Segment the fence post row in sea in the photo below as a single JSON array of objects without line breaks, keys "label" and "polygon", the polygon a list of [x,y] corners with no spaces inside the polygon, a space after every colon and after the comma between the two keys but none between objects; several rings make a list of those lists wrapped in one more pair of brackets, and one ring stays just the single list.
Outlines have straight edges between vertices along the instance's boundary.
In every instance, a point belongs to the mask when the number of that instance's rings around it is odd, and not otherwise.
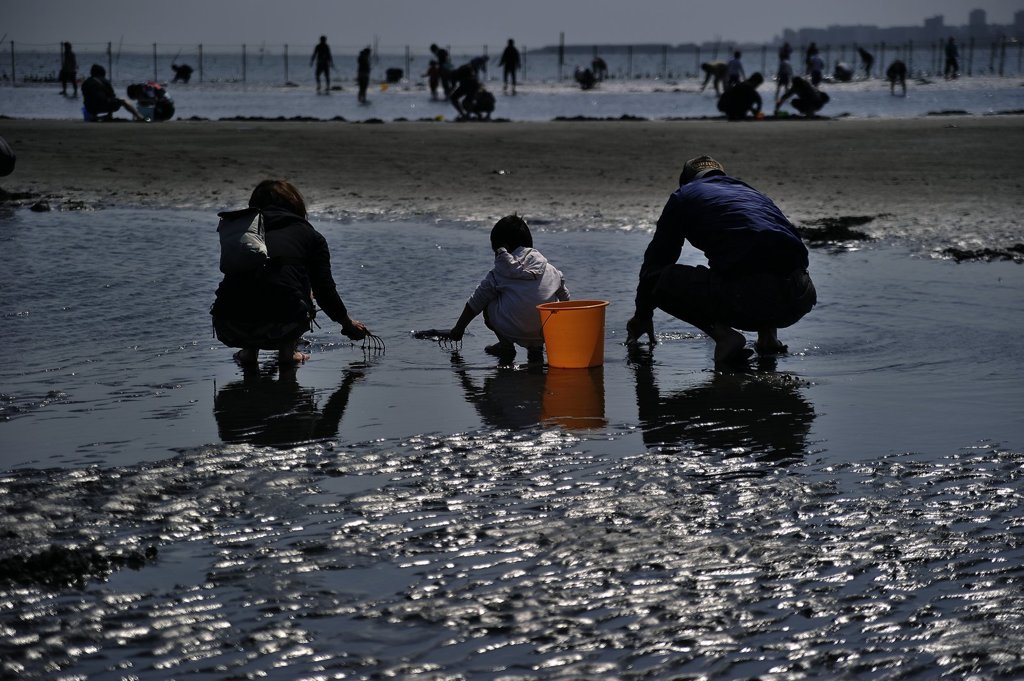
[{"label": "fence post row in sea", "polygon": [[[186,63],[194,68],[192,82],[285,85],[313,80],[309,61],[314,45],[207,45],[127,44],[121,43],[74,43],[80,79],[87,76],[92,63],[104,66],[111,81],[172,80],[171,63]],[[770,80],[776,74],[779,44],[738,45],[723,43],[715,45],[554,45],[532,50],[517,44],[523,58],[519,81],[556,82],[571,78],[575,68],[588,68],[597,55],[607,63],[609,79],[678,79],[702,77],[701,62],[730,59],[734,50],[740,49],[747,74],[758,70]],[[895,58],[905,61],[913,77],[942,76],[945,59],[945,40],[924,43],[818,44],[828,75],[839,62],[863,73],[857,47],[863,47],[874,55],[871,77],[884,78],[885,69]],[[61,44],[30,44],[9,40],[5,59],[0,59],[0,84],[12,86],[60,81]],[[970,39],[960,45],[960,76],[1021,76],[1024,42],[1010,37],[987,41]],[[421,81],[433,56],[426,47],[371,45],[377,80],[382,80],[387,69],[401,69],[404,80]],[[490,56],[490,65],[484,77],[489,81],[502,77],[497,61],[503,47],[478,46],[446,46],[456,66],[480,56]],[[355,80],[357,54],[365,45],[331,45],[335,64],[334,82]],[[793,45],[792,65],[797,74],[802,72],[807,45]]]}]

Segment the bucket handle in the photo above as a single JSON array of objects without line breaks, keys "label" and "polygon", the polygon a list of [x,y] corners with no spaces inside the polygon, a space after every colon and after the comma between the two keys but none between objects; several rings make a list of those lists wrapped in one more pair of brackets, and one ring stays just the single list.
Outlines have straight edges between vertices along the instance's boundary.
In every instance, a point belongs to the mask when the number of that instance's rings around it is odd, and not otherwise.
[{"label": "bucket handle", "polygon": [[[544,311],[550,313],[542,322],[542,331],[549,319],[561,310],[555,309],[545,309]],[[601,301],[605,303],[601,307],[606,307],[610,304],[606,301]],[[572,308],[575,309],[586,309],[584,308]],[[592,306],[594,307],[598,307],[600,306]]]}]

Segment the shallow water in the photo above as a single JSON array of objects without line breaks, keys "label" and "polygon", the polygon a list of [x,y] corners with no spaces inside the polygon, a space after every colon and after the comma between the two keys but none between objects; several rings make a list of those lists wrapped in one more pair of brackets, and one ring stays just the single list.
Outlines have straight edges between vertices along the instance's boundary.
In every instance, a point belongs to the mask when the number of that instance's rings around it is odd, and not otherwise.
[{"label": "shallow water", "polygon": [[[169,125],[188,118],[219,119],[239,117],[341,119],[349,121],[455,119],[455,110],[446,100],[432,100],[422,83],[373,88],[368,105],[359,104],[352,86],[327,96],[317,95],[312,82],[295,87],[214,83],[168,86],[177,110]],[[698,78],[605,81],[598,89],[584,92],[569,82],[525,82],[514,97],[502,95],[499,82],[488,84],[497,97],[494,118],[516,121],[549,121],[558,118],[618,118],[627,116],[650,119],[721,117],[713,90],[700,91]],[[950,111],[981,115],[1024,109],[1024,96],[1019,77],[978,76],[951,81],[921,79],[908,82],[908,96],[891,96],[887,82],[879,79],[822,85],[832,99],[820,113],[824,116],[864,118],[909,118]],[[81,99],[62,97],[54,84],[0,88],[0,114],[16,118],[81,120]],[[776,86],[770,81],[758,89],[770,114]],[[796,112],[787,105],[783,109],[794,116]],[[119,116],[126,120],[131,117],[123,111]]]},{"label": "shallow water", "polygon": [[8,264],[0,273],[0,333],[9,347],[0,363],[0,487],[5,503],[0,545],[2,565],[58,544],[69,565],[86,553],[126,558],[128,567],[94,560],[79,585],[40,584],[44,571],[0,586],[0,642],[5,674],[46,675],[230,678],[265,674],[270,678],[476,678],[853,677],[1020,676],[1021,660],[1024,428],[1021,266],[1004,262],[960,264],[918,257],[883,244],[811,252],[819,307],[783,336],[792,353],[739,375],[710,372],[710,345],[683,323],[656,316],[661,343],[650,353],[629,353],[620,345],[645,234],[561,231],[556,224],[537,228],[536,245],[566,273],[573,297],[609,299],[605,366],[587,371],[498,365],[481,350],[490,339],[478,320],[458,353],[410,337],[411,330],[450,325],[488,264],[486,225],[316,223],[333,247],[335,277],[352,312],[388,342],[383,356],[350,344],[329,321],[310,336],[313,360],[290,376],[265,361],[260,372],[245,376],[211,336],[207,309],[218,279],[214,216],[197,212],[117,211],[39,214],[18,210],[0,217],[0,238]]}]

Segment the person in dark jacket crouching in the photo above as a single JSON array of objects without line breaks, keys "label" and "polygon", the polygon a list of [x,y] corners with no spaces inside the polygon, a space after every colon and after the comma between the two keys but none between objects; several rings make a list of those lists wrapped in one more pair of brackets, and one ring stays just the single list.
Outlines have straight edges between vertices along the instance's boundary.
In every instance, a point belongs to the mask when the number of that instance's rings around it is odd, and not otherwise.
[{"label": "person in dark jacket crouching", "polygon": [[[680,177],[680,187],[670,197],[658,221],[640,271],[633,317],[627,322],[627,344],[637,344],[646,333],[652,346],[655,342],[653,316],[656,307],[695,326],[715,341],[714,360],[718,369],[746,361],[753,354],[739,329],[758,333],[755,348],[762,355],[784,353],[788,349],[778,340],[777,329],[787,327],[801,319],[816,304],[816,292],[808,273],[808,252],[794,226],[768,197],[739,180],[726,175],[722,165],[707,155],[686,162]],[[677,265],[685,239],[706,255],[709,265]]]},{"label": "person in dark jacket crouching", "polygon": [[242,364],[257,362],[259,349],[277,350],[281,364],[303,363],[310,355],[296,350],[303,333],[310,330],[315,313],[314,299],[329,318],[340,324],[344,335],[353,340],[363,340],[369,333],[365,325],[351,318],[339,294],[331,271],[330,254],[326,240],[306,219],[306,206],[303,197],[291,183],[283,180],[265,180],[257,185],[248,204],[263,216],[268,259],[265,265],[255,271],[227,274],[219,285],[211,311],[216,337],[227,346],[242,348],[234,357]]}]

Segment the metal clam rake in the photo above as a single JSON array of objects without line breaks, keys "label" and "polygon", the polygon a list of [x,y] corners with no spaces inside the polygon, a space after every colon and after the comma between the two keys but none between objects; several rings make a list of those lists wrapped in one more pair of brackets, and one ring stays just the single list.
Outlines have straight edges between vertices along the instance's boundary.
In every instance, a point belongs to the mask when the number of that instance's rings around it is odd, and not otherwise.
[{"label": "metal clam rake", "polygon": [[365,353],[380,354],[384,354],[386,350],[386,345],[382,338],[374,334],[368,332],[361,341],[361,348]]},{"label": "metal clam rake", "polygon": [[412,334],[415,339],[422,340],[430,340],[435,342],[442,348],[446,350],[455,351],[461,350],[462,345],[462,341],[452,339],[449,330],[433,329],[426,329],[428,330],[414,331]]}]

